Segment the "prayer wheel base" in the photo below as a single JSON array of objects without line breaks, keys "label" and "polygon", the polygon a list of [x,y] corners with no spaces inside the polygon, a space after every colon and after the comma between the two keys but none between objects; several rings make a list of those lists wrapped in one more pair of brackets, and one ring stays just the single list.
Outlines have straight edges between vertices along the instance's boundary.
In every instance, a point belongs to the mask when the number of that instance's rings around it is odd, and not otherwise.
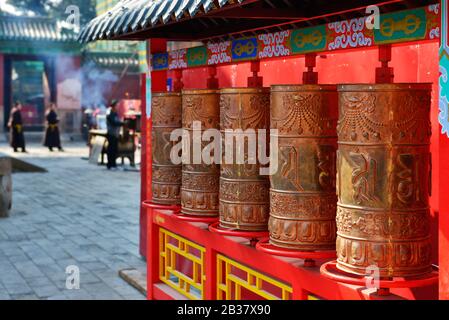
[{"label": "prayer wheel base", "polygon": [[249,224],[228,223],[221,221],[220,222],[220,227],[224,229],[239,231],[244,232],[266,232],[268,233],[266,225],[260,225],[260,226]]},{"label": "prayer wheel base", "polygon": [[187,216],[198,217],[213,218],[217,218],[219,217],[219,213],[217,209],[217,211],[198,211],[186,209],[184,206],[181,211],[181,214]]},{"label": "prayer wheel base", "polygon": [[218,218],[218,216],[214,216],[196,215],[189,215],[182,212],[178,213],[176,213],[175,216],[178,220],[186,222],[199,223],[205,223],[209,224],[217,222]]},{"label": "prayer wheel base", "polygon": [[250,241],[251,246],[255,247],[259,240],[259,239],[263,238],[267,238],[269,236],[269,232],[267,231],[246,231],[234,229],[227,228],[223,228],[220,223],[221,222],[217,222],[215,223],[210,225],[209,227],[209,231],[215,233],[219,234],[223,236],[228,236],[244,238],[249,239]]},{"label": "prayer wheel base", "polygon": [[411,270],[404,267],[402,271],[395,269],[393,274],[389,269],[383,268],[379,268],[375,266],[364,268],[366,267],[356,268],[352,265],[347,266],[339,261],[336,266],[337,269],[345,273],[351,274],[357,276],[366,276],[368,270],[372,272],[378,272],[379,277],[383,278],[387,278],[402,277],[407,278],[420,277],[429,275],[433,271],[431,266],[418,269]]},{"label": "prayer wheel base", "polygon": [[193,212],[182,210],[181,213],[182,215],[194,217],[214,218],[218,218],[219,216],[218,212],[212,213],[205,213]]},{"label": "prayer wheel base", "polygon": [[180,208],[180,203],[174,202],[170,200],[166,201],[159,199],[155,199],[153,198],[151,202],[155,204],[169,206],[179,206]]},{"label": "prayer wheel base", "polygon": [[325,259],[333,259],[337,256],[335,250],[311,251],[301,251],[296,249],[286,248],[281,248],[271,244],[269,240],[265,239],[257,243],[256,248],[258,250],[272,255],[291,258],[302,259],[304,260],[304,267],[316,267],[316,260]]},{"label": "prayer wheel base", "polygon": [[437,267],[432,267],[431,272],[424,275],[411,277],[399,277],[374,279],[377,283],[373,283],[373,275],[357,275],[342,271],[337,265],[337,261],[332,261],[321,265],[320,271],[323,276],[336,282],[366,287],[369,284],[373,284],[373,288],[377,289],[377,296],[385,296],[390,294],[390,289],[399,288],[415,288],[428,286],[438,284],[439,274]]},{"label": "prayer wheel base", "polygon": [[173,211],[176,213],[180,211],[180,209],[181,209],[179,205],[165,204],[155,203],[157,202],[151,201],[145,201],[141,204],[146,208],[160,210],[164,210]]},{"label": "prayer wheel base", "polygon": [[293,250],[308,252],[330,251],[332,251],[331,250],[335,252],[335,248],[336,248],[335,244],[331,243],[327,245],[320,245],[320,246],[304,244],[297,244],[287,243],[276,241],[272,239],[270,239],[270,243],[271,245],[280,249]]}]

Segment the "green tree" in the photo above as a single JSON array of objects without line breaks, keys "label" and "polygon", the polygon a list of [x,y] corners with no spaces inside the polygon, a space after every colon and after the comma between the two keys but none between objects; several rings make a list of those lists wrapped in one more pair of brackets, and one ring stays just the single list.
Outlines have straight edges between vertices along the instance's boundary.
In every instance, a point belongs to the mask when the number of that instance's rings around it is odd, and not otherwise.
[{"label": "green tree", "polygon": [[40,16],[48,17],[60,20],[65,20],[67,16],[66,12],[66,8],[72,5],[77,6],[80,10],[80,21],[82,25],[84,25],[96,16],[96,0],[8,0],[7,2],[20,10],[25,11],[31,11]]}]

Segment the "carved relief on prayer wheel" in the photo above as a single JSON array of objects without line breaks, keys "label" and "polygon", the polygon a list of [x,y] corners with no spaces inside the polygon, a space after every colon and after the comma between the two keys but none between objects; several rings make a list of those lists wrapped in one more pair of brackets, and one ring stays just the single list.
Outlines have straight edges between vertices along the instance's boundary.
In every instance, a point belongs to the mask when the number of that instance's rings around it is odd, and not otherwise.
[{"label": "carved relief on prayer wheel", "polygon": [[[183,103],[183,127],[189,134],[190,159],[188,164],[183,164],[181,196],[182,213],[187,215],[206,216],[218,216],[219,204],[219,187],[220,169],[219,164],[205,164],[202,158],[198,161],[194,162],[194,152],[199,153],[212,141],[202,142],[200,151],[195,149],[193,141],[194,135],[201,137],[205,130],[212,129],[219,129],[220,108],[219,101],[219,91],[215,90],[184,90],[182,99]],[[200,128],[194,127],[194,122],[202,124]],[[214,152],[220,152],[220,150],[214,150]],[[214,153],[209,155],[213,157]]]},{"label": "carved relief on prayer wheel", "polygon": [[173,164],[170,155],[172,148],[177,142],[172,142],[170,138],[173,130],[181,128],[182,101],[180,93],[154,93],[152,99],[152,185],[153,203],[172,205],[180,204],[180,195],[182,172],[182,166]]},{"label": "carved relief on prayer wheel", "polygon": [[379,84],[377,85],[340,85],[339,92],[340,116],[338,126],[339,147],[337,163],[337,187],[339,200],[337,215],[338,239],[337,238],[338,269],[360,275],[366,275],[368,267],[378,267],[381,277],[405,277],[422,275],[431,271],[430,219],[429,200],[431,181],[431,160],[430,147],[431,125],[430,120],[431,84]]},{"label": "carved relief on prayer wheel", "polygon": [[330,250],[335,249],[336,231],[336,224],[335,220],[337,200],[335,188],[337,137],[336,128],[338,117],[338,94],[335,85],[308,85],[282,86],[272,86],[271,95],[271,128],[278,130],[277,137],[272,133],[272,139],[278,138],[278,171],[271,176],[270,205],[270,216],[269,227],[271,244],[280,247],[305,251]]},{"label": "carved relief on prayer wheel", "polygon": [[[247,129],[253,129],[256,134],[258,129],[269,129],[269,114],[270,96],[268,88],[235,88],[221,90],[220,107],[220,126],[222,134],[225,154],[229,154],[227,148],[231,148],[226,141],[226,135],[229,141],[230,134],[225,134],[225,130],[233,130],[235,139],[232,147],[233,161],[228,161],[223,157],[220,182],[220,227],[245,231],[262,231],[267,230],[269,214],[269,183],[268,176],[261,175],[259,158],[254,159],[248,151],[249,139],[245,138],[245,132],[251,132]],[[237,152],[236,148],[239,140],[246,141],[244,150],[240,157],[241,161],[237,161]],[[266,147],[268,151],[269,134],[267,131]],[[258,138],[253,136],[257,143]]]}]

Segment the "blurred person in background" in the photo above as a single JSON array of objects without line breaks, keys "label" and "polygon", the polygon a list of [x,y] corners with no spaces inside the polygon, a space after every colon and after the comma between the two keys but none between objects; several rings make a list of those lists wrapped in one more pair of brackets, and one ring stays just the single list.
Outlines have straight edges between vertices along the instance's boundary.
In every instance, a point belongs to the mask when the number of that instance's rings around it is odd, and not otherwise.
[{"label": "blurred person in background", "polygon": [[47,128],[45,136],[44,145],[49,148],[50,152],[53,152],[53,148],[57,148],[61,151],[64,151],[61,145],[60,134],[58,125],[59,121],[58,116],[56,112],[56,107],[55,103],[51,103],[46,113]]},{"label": "blurred person in background", "polygon": [[17,101],[11,111],[10,117],[8,122],[8,126],[10,129],[10,144],[14,151],[14,152],[18,152],[19,147],[23,151],[21,152],[26,152],[24,132],[23,131],[23,126],[21,110],[22,110],[22,105],[20,101]]},{"label": "blurred person in background", "polygon": [[115,169],[117,168],[116,161],[118,154],[118,149],[120,133],[120,130],[123,124],[119,117],[117,110],[117,106],[118,102],[117,100],[113,100],[110,105],[107,111],[106,121],[107,123],[107,134],[108,146],[107,153],[108,161],[107,166],[108,170]]}]

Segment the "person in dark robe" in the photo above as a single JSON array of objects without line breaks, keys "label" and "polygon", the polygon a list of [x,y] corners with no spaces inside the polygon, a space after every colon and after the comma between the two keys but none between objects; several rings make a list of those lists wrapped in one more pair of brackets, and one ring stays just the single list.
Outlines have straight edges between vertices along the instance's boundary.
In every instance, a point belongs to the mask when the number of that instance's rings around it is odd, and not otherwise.
[{"label": "person in dark robe", "polygon": [[8,122],[8,126],[10,129],[10,144],[14,151],[14,152],[18,152],[19,147],[23,151],[21,152],[26,152],[25,139],[23,129],[22,114],[21,116],[22,105],[20,102],[16,102],[12,110],[11,111],[10,118]]},{"label": "person in dark robe", "polygon": [[50,152],[53,152],[53,148],[58,148],[60,151],[64,151],[61,145],[59,128],[58,125],[59,121],[58,116],[56,112],[56,105],[53,103],[51,103],[49,108],[46,113],[47,128],[45,136],[44,145],[49,148]]},{"label": "person in dark robe", "polygon": [[118,102],[114,99],[110,104],[108,109],[106,118],[107,126],[107,136],[108,144],[107,155],[108,161],[107,166],[108,170],[117,168],[116,161],[118,154],[118,147],[120,134],[120,130],[123,123],[120,119],[117,110],[117,106]]}]

